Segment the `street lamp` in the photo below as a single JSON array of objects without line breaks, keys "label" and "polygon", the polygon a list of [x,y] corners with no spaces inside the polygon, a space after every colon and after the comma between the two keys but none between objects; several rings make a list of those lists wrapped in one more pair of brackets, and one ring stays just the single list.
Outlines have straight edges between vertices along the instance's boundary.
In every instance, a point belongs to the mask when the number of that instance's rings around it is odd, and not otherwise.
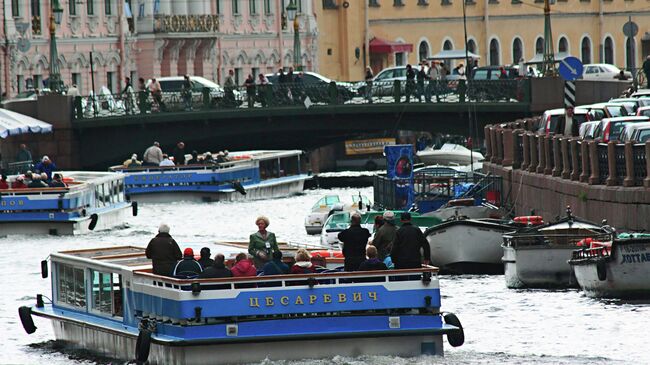
[{"label": "street lamp", "polygon": [[297,71],[302,71],[301,58],[301,52],[299,30],[299,25],[297,13],[297,7],[295,3],[295,0],[291,0],[290,4],[286,8],[287,14],[290,21],[293,21],[294,25],[294,47],[293,51],[294,55],[294,69]]},{"label": "street lamp", "polygon": [[50,25],[50,64],[49,66],[50,70],[48,85],[51,93],[60,93],[62,88],[62,84],[60,72],[58,64],[58,53],[56,43],[56,25],[60,24],[61,22],[63,10],[58,0],[51,0]]}]

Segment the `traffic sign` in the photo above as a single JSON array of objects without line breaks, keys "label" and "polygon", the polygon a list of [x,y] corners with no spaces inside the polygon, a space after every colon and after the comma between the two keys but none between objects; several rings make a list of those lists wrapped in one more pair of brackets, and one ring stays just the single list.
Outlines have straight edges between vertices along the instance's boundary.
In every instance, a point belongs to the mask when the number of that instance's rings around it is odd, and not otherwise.
[{"label": "traffic sign", "polygon": [[623,28],[623,32],[625,36],[629,37],[633,37],[637,35],[639,30],[638,26],[635,22],[629,21],[624,24]]},{"label": "traffic sign", "polygon": [[559,70],[560,75],[567,81],[572,81],[582,76],[583,72],[583,64],[578,58],[571,56],[565,58],[560,61]]}]

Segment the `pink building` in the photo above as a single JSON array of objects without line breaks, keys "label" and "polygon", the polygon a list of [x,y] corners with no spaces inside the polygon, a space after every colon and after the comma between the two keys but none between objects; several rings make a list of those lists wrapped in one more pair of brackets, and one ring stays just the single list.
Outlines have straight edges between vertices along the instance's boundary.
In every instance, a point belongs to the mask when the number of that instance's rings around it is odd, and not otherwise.
[{"label": "pink building", "polygon": [[[171,76],[186,74],[199,75],[222,83],[228,69],[234,69],[240,85],[248,74],[273,72],[293,65],[293,24],[285,20],[284,11],[290,0],[59,0],[63,11],[61,24],[56,27],[58,61],[62,79],[67,86],[76,82],[82,94],[88,94],[92,88],[90,54],[93,59],[95,90],[105,85],[114,92],[119,92],[125,76],[131,77],[135,86],[138,77]],[[50,16],[52,0],[5,0],[0,17],[0,90],[11,98],[31,85],[40,89],[49,75]],[[295,0],[299,13],[302,67],[307,70],[316,70],[317,38],[318,34],[313,6],[320,0]]]}]

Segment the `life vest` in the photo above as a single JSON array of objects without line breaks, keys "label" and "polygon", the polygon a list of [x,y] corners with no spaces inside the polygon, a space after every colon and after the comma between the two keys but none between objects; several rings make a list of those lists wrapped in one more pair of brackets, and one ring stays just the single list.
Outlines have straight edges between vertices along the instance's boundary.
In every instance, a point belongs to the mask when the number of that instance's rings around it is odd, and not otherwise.
[{"label": "life vest", "polygon": [[540,216],[518,216],[520,217],[515,217],[514,220],[517,223],[528,224],[535,225],[539,225],[543,224],[543,218]]}]

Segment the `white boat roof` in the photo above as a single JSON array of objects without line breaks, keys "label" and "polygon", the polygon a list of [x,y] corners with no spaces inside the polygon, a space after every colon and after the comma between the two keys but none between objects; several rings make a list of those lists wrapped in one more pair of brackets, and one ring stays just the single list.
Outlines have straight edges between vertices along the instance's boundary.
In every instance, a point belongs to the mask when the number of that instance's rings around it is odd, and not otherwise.
[{"label": "white boat roof", "polygon": [[228,156],[232,158],[238,157],[240,158],[244,158],[248,157],[253,160],[265,160],[279,158],[295,156],[303,154],[301,150],[254,150],[252,151],[243,151],[229,152]]},{"label": "white boat roof", "polygon": [[578,221],[574,221],[570,226],[568,222],[564,222],[548,226],[539,230],[541,231],[552,231],[556,230],[577,229],[599,229],[602,227],[592,224]]},{"label": "white boat roof", "polygon": [[442,151],[450,151],[454,150],[461,151],[468,151],[470,150],[463,146],[462,145],[449,143],[445,143],[440,149]]}]

